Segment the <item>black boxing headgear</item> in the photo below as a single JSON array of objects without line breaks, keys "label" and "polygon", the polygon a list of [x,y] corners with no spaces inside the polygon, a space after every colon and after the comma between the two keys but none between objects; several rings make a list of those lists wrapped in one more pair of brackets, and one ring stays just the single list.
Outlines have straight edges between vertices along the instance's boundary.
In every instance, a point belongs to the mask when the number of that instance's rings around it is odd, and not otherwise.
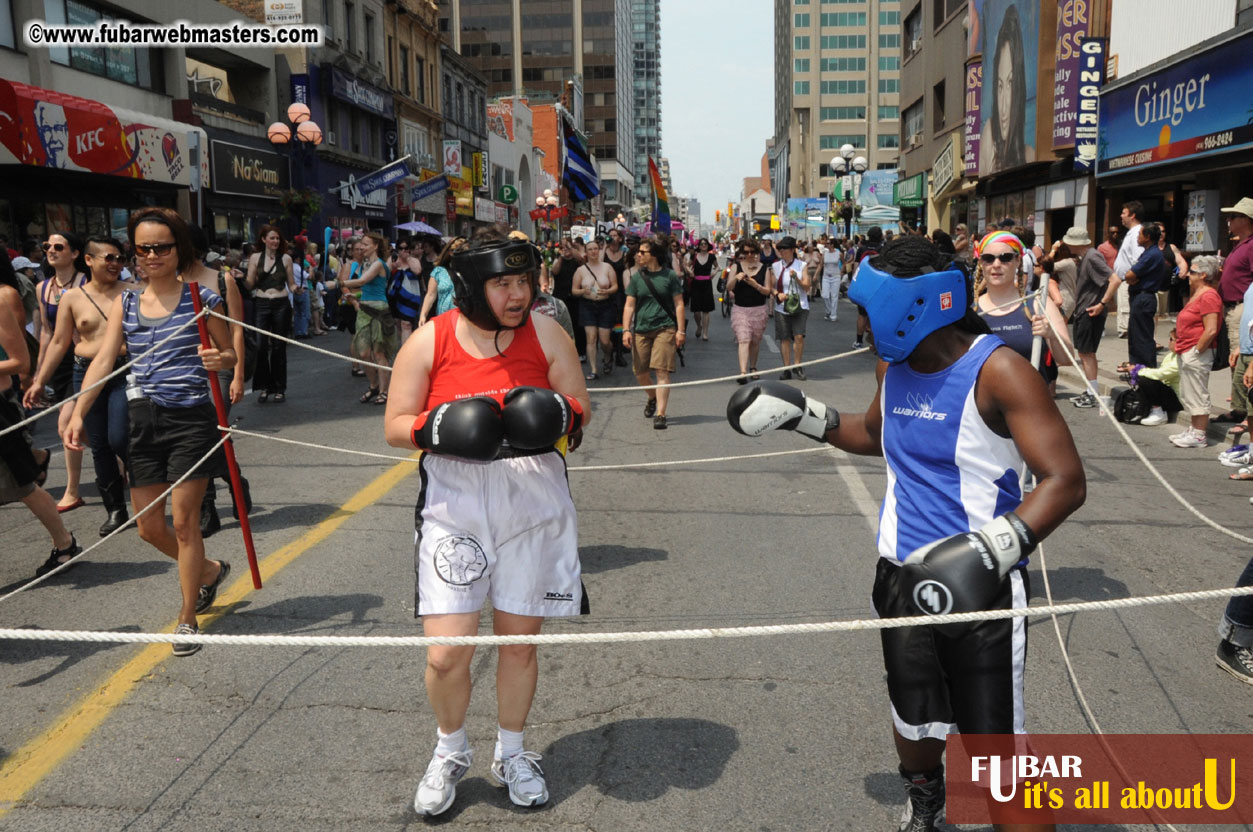
[{"label": "black boxing headgear", "polygon": [[[499,330],[505,328],[492,311],[485,295],[486,280],[504,275],[528,274],[533,300],[538,290],[539,263],[535,248],[530,242],[511,240],[491,241],[471,250],[463,250],[452,257],[448,268],[454,284],[454,298],[456,306],[469,321],[485,330]],[[528,320],[530,311],[529,306],[523,317],[523,325]]]}]

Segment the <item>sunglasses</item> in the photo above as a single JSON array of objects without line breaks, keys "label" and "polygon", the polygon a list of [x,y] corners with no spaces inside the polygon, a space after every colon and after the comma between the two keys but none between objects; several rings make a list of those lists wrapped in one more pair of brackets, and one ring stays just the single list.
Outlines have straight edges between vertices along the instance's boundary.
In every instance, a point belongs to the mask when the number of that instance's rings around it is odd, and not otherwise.
[{"label": "sunglasses", "polygon": [[67,247],[61,243],[52,244],[44,243],[41,247],[43,251],[53,250],[57,252],[63,252]]},{"label": "sunglasses", "polygon": [[980,256],[981,261],[986,264],[990,264],[998,260],[1002,263],[1011,263],[1018,255],[1013,252],[1003,252],[999,254],[985,253]]},{"label": "sunglasses", "polygon": [[120,263],[125,263],[125,256],[111,253],[106,255],[88,255],[93,257],[93,259],[97,258],[109,264]]},{"label": "sunglasses", "polygon": [[160,244],[147,245],[137,244],[134,247],[137,254],[144,256],[155,255],[162,258],[176,248],[177,243],[164,243]]}]

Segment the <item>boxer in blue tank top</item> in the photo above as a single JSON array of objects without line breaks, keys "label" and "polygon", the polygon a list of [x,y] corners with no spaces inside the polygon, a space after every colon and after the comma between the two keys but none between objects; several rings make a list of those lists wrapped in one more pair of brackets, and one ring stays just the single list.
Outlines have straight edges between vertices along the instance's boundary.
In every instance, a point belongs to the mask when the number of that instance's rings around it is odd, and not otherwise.
[{"label": "boxer in blue tank top", "polygon": [[[995,336],[973,310],[970,278],[924,238],[911,236],[892,241],[858,270],[848,296],[867,310],[881,359],[878,366],[879,389],[866,412],[845,417],[787,384],[763,382],[740,388],[728,403],[728,419],[736,430],[754,436],[778,428],[795,430],[851,453],[884,456],[889,473],[877,540],[879,557],[872,601],[882,618],[1027,606],[1026,560],[1035,545],[1085,502],[1086,486],[1082,465],[1068,429],[1039,374]],[[896,748],[909,799],[899,829],[903,832],[930,832],[944,807],[943,741],[947,733],[1022,734],[1026,621],[1017,619],[881,630]],[[1024,495],[1021,480],[1027,464],[1039,479],[1035,489]],[[1018,830],[1052,830],[1051,823],[1013,826]]]}]

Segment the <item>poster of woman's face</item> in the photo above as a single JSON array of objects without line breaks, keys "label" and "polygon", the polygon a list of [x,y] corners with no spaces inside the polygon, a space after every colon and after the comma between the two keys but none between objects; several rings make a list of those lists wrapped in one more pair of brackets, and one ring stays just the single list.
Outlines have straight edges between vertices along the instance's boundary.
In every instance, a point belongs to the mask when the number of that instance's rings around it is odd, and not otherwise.
[{"label": "poster of woman's face", "polygon": [[1035,147],[1037,83],[1039,19],[1036,4],[1016,0],[983,0],[981,11],[983,70],[983,88],[981,100],[980,174],[989,174],[1021,166],[1035,160]]}]

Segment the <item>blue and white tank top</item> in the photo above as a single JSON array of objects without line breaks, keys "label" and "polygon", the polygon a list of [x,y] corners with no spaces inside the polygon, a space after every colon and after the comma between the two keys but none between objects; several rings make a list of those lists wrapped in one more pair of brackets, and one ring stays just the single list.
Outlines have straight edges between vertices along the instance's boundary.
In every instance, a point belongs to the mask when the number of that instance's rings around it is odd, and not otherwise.
[{"label": "blue and white tank top", "polygon": [[[162,407],[181,408],[203,404],[209,401],[208,375],[198,354],[200,343],[197,325],[183,327],[169,342],[158,349],[141,356],[131,368],[146,397]],[[148,318],[140,312],[140,294],[127,292],[123,296],[123,330],[129,355],[139,355],[150,349],[195,316],[190,285],[184,284],[178,306],[170,315],[159,319]],[[222,299],[206,287],[200,286],[201,303],[207,308],[216,309],[222,305]]]},{"label": "blue and white tank top", "polygon": [[879,556],[901,562],[916,549],[933,541],[979,528],[996,517],[1017,508],[1022,500],[1022,480],[1027,466],[1014,442],[995,433],[984,421],[975,402],[975,384],[986,359],[1004,342],[992,335],[980,335],[965,355],[945,370],[931,374],[917,373],[904,362],[890,365],[885,373],[881,398],[883,454],[887,463],[887,487],[880,515],[878,544]]}]

